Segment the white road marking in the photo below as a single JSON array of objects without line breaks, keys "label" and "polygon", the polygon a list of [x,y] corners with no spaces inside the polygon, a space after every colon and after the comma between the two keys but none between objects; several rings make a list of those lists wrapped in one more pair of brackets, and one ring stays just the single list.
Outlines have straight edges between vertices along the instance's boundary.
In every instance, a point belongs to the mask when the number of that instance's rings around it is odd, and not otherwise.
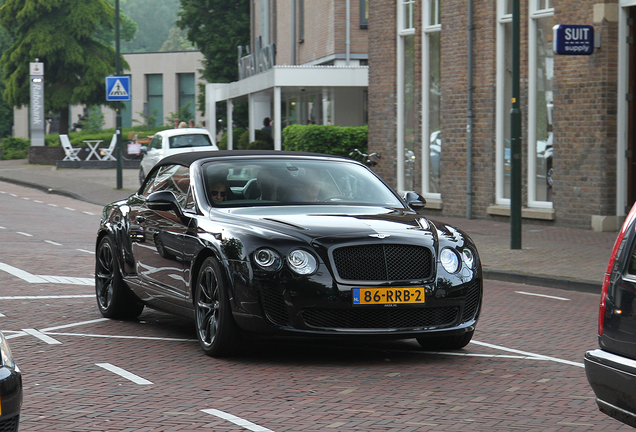
[{"label": "white road marking", "polygon": [[15,232],[18,234],[29,237],[33,237],[33,235],[28,233],[20,232]]},{"label": "white road marking", "polygon": [[14,197],[18,197],[16,196],[18,195],[11,193],[9,195]]},{"label": "white road marking", "polygon": [[50,204],[46,204],[53,207],[58,207],[58,205],[49,203]]},{"label": "white road marking", "polygon": [[0,312],[0,317],[6,317],[6,315],[5,315],[1,313]]},{"label": "white road marking", "polygon": [[64,207],[64,209],[72,211],[76,211],[74,210],[76,209],[68,207]]},{"label": "white road marking", "polygon": [[38,203],[44,203],[42,201],[38,200],[33,200],[33,202]]},{"label": "white road marking", "polygon": [[106,321],[111,321],[107,318],[100,318],[98,319],[85,321],[74,323],[57,326],[44,329],[41,329],[42,332],[47,332],[61,329],[66,328],[75,327],[90,324]]},{"label": "white road marking", "polygon": [[141,377],[109,363],[96,363],[96,365],[116,374],[133,382],[140,385],[150,385],[154,383],[145,379]]},{"label": "white road marking", "polygon": [[2,226],[0,226],[0,230],[1,229],[5,230],[6,228]]},{"label": "white road marking", "polygon": [[524,295],[534,296],[547,298],[559,300],[564,301],[570,301],[570,299],[561,297],[546,295],[534,293],[530,293],[521,291],[515,291],[516,293]]},{"label": "white road marking", "polygon": [[84,337],[101,338],[124,339],[146,340],[161,341],[188,342],[199,342],[195,339],[174,338],[156,337],[130,336],[126,335],[108,335],[92,334],[70,333],[47,332],[45,333],[55,336],[73,336]]},{"label": "white road marking", "polygon": [[60,299],[83,298],[94,298],[96,295],[45,295],[43,296],[4,296],[0,297],[0,300],[33,300]]},{"label": "white road marking", "polygon": [[38,275],[34,275],[22,270],[4,263],[0,263],[0,271],[4,271],[29,283],[53,283],[60,284],[83,285],[91,286],[94,285],[94,278],[83,278],[60,276]]},{"label": "white road marking", "polygon": [[77,251],[78,251],[91,254],[96,254],[94,253],[96,252],[83,249],[77,249]]},{"label": "white road marking", "polygon": [[62,244],[49,240],[44,240],[44,242],[54,245],[58,246],[62,246]]},{"label": "white road marking", "polygon": [[530,357],[534,359],[541,360],[547,360],[579,367],[584,367],[583,363],[574,362],[549,356],[514,349],[491,344],[472,340],[471,343],[474,344],[491,348],[514,353],[519,354]]},{"label": "white road marking", "polygon": [[59,341],[37,330],[33,329],[22,329],[22,331],[39,339],[49,344],[62,344]]},{"label": "white road marking", "polygon": [[206,413],[228,421],[244,428],[251,431],[256,432],[274,432],[271,430],[263,427],[241,418],[225,412],[214,409],[203,409],[201,411]]},{"label": "white road marking", "polygon": [[21,198],[25,200],[30,200],[30,198],[26,197]]},{"label": "white road marking", "polygon": [[82,211],[82,213],[93,216],[96,214],[86,211]]}]

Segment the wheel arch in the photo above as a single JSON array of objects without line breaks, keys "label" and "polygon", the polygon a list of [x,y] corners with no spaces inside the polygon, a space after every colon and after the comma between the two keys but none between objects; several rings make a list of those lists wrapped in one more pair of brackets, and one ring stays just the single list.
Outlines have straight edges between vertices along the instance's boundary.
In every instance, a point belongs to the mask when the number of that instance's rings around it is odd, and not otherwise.
[{"label": "wheel arch", "polygon": [[[233,300],[232,279],[225,265],[223,265],[223,260],[220,253],[216,250],[207,246],[201,250],[193,261],[191,268],[190,281],[189,289],[192,301],[194,301],[195,295],[194,291],[196,286],[198,276],[204,261],[210,257],[215,258],[219,263],[223,271],[223,276],[227,286],[226,287],[230,299]],[[232,300],[229,304],[233,304]]]}]

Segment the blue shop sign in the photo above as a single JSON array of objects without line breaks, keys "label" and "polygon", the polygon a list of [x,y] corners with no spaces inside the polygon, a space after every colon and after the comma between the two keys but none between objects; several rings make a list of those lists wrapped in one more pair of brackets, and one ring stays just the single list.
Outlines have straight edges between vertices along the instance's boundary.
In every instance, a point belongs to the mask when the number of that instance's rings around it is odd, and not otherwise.
[{"label": "blue shop sign", "polygon": [[564,55],[589,55],[593,54],[594,48],[594,30],[592,25],[555,25],[553,28],[553,49],[554,53]]}]

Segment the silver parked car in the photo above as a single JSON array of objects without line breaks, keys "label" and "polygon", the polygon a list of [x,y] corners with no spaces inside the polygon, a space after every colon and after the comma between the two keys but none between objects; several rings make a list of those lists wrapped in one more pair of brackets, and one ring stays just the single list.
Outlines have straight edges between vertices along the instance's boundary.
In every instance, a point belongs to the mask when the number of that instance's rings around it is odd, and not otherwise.
[{"label": "silver parked car", "polygon": [[140,184],[142,184],[146,175],[158,161],[169,155],[180,153],[210,150],[218,150],[213,138],[209,131],[203,128],[182,128],[180,129],[171,129],[158,132],[155,134],[148,146],[142,146],[141,150],[143,155],[140,165],[139,178]]}]

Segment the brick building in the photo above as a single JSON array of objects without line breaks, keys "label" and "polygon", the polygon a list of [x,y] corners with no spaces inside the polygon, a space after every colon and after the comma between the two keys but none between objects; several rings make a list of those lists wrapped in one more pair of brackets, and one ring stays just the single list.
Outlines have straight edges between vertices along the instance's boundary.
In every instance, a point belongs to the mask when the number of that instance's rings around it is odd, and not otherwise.
[{"label": "brick building", "polygon": [[[384,0],[373,2],[369,12],[369,150],[381,153],[382,159],[376,171],[400,191],[415,190],[427,197],[429,214],[483,218],[508,218],[510,213],[510,139],[512,24],[512,0]],[[636,0],[603,3],[597,0],[531,0],[521,3],[520,75],[522,122],[523,206],[522,217],[551,224],[599,230],[615,230],[636,197],[636,170],[631,170],[636,123],[628,120],[634,117],[633,87],[636,65],[634,46],[627,37],[635,34],[630,19]],[[585,56],[559,55],[552,53],[553,27],[558,24],[592,25],[596,36],[594,54]],[[469,23],[472,19],[472,46],[470,50]],[[469,87],[469,69],[473,82]]]}]

